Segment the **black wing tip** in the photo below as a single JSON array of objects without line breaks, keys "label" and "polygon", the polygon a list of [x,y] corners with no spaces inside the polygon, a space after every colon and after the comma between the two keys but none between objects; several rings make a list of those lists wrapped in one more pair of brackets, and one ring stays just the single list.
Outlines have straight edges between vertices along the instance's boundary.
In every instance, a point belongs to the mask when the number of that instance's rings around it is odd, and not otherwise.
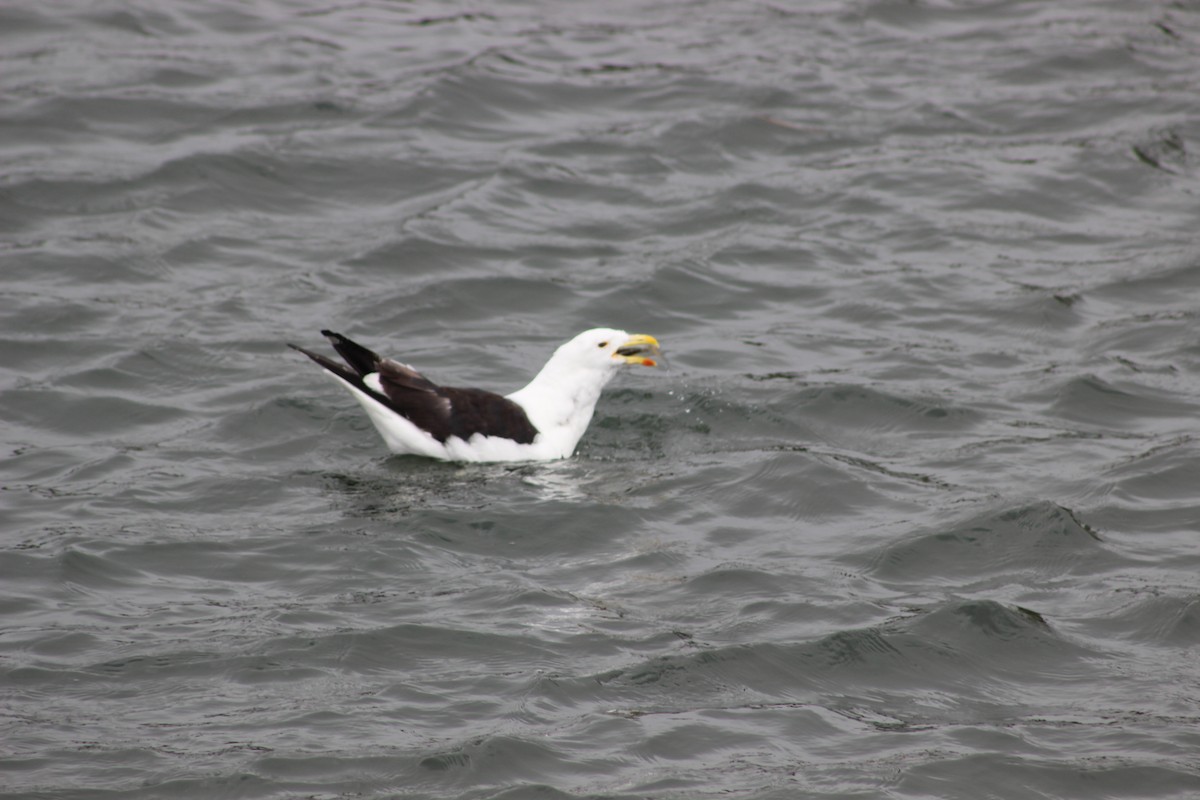
[{"label": "black wing tip", "polygon": [[289,342],[284,343],[290,348],[299,352],[311,358],[317,355],[312,351],[302,346]]},{"label": "black wing tip", "polygon": [[[346,338],[340,334],[323,328],[320,333],[325,336],[332,344],[336,345],[341,342],[349,342]],[[288,347],[311,357],[315,357],[315,353],[307,348],[290,342],[284,342]]]},{"label": "black wing tip", "polygon": [[306,348],[289,342],[287,346],[292,349],[297,351],[306,356],[325,368],[333,370],[332,368],[345,369],[325,356],[321,354]]}]

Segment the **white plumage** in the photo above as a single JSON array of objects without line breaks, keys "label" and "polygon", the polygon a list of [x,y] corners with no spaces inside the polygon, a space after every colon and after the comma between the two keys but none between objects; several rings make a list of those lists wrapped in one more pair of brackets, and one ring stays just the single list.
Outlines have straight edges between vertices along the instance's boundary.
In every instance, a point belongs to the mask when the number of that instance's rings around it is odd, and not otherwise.
[{"label": "white plumage", "polygon": [[482,390],[438,386],[406,364],[384,358],[332,331],[323,331],[350,368],[306,349],[291,345],[321,365],[358,400],[392,452],[425,456],[447,461],[476,462],[543,461],[570,457],[588,426],[602,389],[623,365],[656,366],[660,347],[653,337],[603,328],[585,331],[559,347],[534,379],[525,387],[504,397]]}]

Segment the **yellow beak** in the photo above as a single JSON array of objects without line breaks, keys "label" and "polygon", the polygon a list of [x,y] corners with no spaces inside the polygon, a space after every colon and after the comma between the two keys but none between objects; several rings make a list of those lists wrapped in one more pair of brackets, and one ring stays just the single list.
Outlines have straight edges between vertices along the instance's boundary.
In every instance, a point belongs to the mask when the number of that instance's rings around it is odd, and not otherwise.
[{"label": "yellow beak", "polygon": [[658,365],[658,361],[650,356],[659,356],[661,352],[659,343],[653,336],[637,334],[631,336],[617,349],[614,357],[623,359],[627,364],[639,364],[643,366],[654,367]]}]

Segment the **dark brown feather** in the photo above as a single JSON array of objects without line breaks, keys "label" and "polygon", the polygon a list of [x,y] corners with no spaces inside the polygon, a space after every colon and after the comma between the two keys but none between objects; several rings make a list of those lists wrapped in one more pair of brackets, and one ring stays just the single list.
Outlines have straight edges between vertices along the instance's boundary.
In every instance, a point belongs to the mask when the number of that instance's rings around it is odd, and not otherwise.
[{"label": "dark brown feather", "polygon": [[[441,387],[407,365],[378,355],[339,334],[325,330],[322,334],[329,338],[335,349],[349,365],[349,369],[324,356],[294,345],[289,345],[366,394],[429,433],[441,443],[453,435],[465,440],[477,433],[509,439],[522,444],[532,443],[538,432],[519,405],[500,395],[480,389]],[[364,385],[363,376],[378,372],[382,393]]]}]

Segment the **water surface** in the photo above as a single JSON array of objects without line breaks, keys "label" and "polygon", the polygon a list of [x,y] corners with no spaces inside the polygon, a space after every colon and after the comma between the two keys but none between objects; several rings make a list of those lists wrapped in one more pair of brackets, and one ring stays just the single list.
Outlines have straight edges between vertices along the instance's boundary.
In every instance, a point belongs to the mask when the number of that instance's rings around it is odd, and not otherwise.
[{"label": "water surface", "polygon": [[[1195,235],[1200,17],[1180,3],[560,3],[268,3],[71,3],[0,10],[0,319],[0,414],[6,422],[0,484],[3,797],[807,798],[1182,798],[1200,795],[1200,622],[1199,265]],[[332,327],[449,383],[514,391],[578,329],[604,324],[657,335],[673,369],[631,372],[611,385],[574,460],[546,465],[457,466],[389,456],[355,403],[284,343],[323,346],[318,329]]]}]

